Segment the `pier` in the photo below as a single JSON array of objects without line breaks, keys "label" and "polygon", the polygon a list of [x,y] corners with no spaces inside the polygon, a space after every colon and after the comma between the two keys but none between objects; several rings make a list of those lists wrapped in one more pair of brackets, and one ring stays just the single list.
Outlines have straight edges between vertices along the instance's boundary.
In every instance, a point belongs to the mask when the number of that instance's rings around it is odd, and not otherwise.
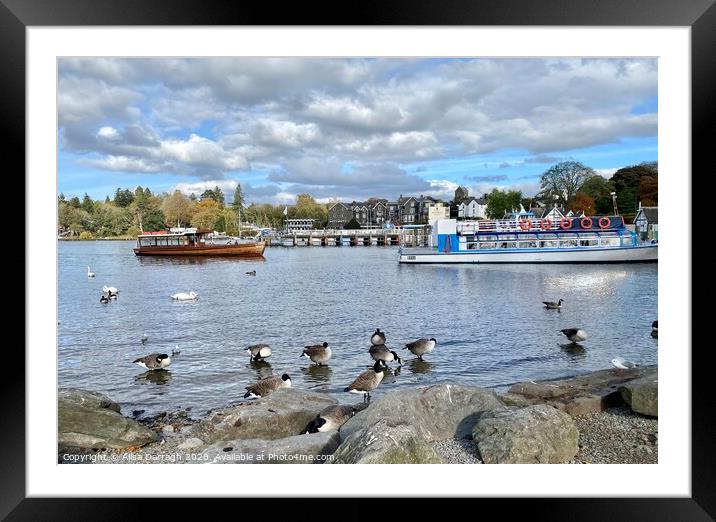
[{"label": "pier", "polygon": [[347,230],[327,229],[325,230],[301,230],[283,233],[276,236],[271,236],[263,238],[268,246],[285,246],[289,247],[298,246],[320,246],[324,247],[333,246],[396,246],[400,245],[411,246],[423,246],[427,240],[427,236],[424,230],[418,229],[367,229]]}]

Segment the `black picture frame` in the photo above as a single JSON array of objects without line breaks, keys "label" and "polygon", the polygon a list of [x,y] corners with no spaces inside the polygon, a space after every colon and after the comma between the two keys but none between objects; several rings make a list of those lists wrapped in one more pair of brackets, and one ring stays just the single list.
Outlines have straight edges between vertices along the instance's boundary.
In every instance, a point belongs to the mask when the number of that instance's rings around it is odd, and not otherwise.
[{"label": "black picture frame", "polygon": [[[714,133],[714,88],[716,81],[716,0],[444,0],[440,2],[425,0],[366,1],[341,5],[335,2],[286,3],[278,7],[269,3],[209,0],[0,0],[0,84],[0,120],[4,157],[22,170],[25,165],[25,29],[30,26],[199,25],[414,25],[591,26],[687,26],[691,28],[692,75],[692,171],[707,175],[707,145]],[[716,465],[713,392],[708,387],[712,347],[704,345],[692,351],[692,494],[691,498],[486,499],[480,507],[500,509],[501,517],[521,510],[533,520],[712,520],[716,515]],[[52,498],[25,498],[25,383],[24,360],[14,347],[13,371],[3,374],[2,412],[13,421],[4,424],[0,449],[0,515],[10,520],[115,520],[140,513],[152,500]],[[174,500],[171,506],[163,505],[157,516],[166,516],[176,509],[184,509],[184,503]],[[271,510],[271,499],[258,500],[260,504]],[[690,346],[668,347],[689,353]],[[425,499],[410,501],[420,509]]]}]

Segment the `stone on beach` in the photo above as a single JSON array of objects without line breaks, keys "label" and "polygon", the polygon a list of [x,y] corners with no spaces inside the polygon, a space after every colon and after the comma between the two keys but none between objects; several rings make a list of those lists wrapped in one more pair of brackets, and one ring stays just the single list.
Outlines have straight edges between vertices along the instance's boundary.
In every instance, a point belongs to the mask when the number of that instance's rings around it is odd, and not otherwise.
[{"label": "stone on beach", "polygon": [[277,439],[298,435],[317,414],[326,407],[337,403],[336,399],[320,393],[289,388],[278,390],[267,396],[231,407],[210,412],[208,418],[197,425],[196,432],[200,438],[209,443],[226,440],[245,439]]},{"label": "stone on beach", "polygon": [[138,422],[121,415],[119,405],[100,393],[71,389],[59,390],[58,399],[58,448],[76,447],[80,448],[103,449],[107,448],[118,449],[143,446],[156,440],[158,435]]},{"label": "stone on beach", "polygon": [[342,442],[334,454],[334,459],[329,463],[338,464],[442,464],[441,458],[419,433],[415,426],[388,418],[384,418],[355,431]]},{"label": "stone on beach", "polygon": [[549,405],[535,405],[527,407],[511,409],[487,413],[479,419],[473,431],[473,436],[484,463],[516,463],[520,464],[539,463],[564,463],[573,459],[578,451],[579,432],[571,416]]},{"label": "stone on beach", "polygon": [[329,432],[301,435],[269,440],[259,439],[242,439],[216,442],[203,450],[197,462],[222,463],[293,464],[324,463],[326,455],[331,455],[336,449],[341,441],[337,431]]},{"label": "stone on beach", "polygon": [[481,414],[487,411],[506,408],[493,391],[482,388],[452,384],[440,384],[434,386],[397,390],[379,398],[366,409],[358,413],[344,424],[340,430],[342,441],[358,430],[368,427],[384,417],[397,424],[409,424],[415,427],[419,435],[429,442],[453,438],[469,437],[475,423]]},{"label": "stone on beach", "polygon": [[647,416],[658,417],[658,382],[657,375],[650,375],[640,379],[634,380],[620,387],[619,390],[624,400],[634,412],[642,414]]}]

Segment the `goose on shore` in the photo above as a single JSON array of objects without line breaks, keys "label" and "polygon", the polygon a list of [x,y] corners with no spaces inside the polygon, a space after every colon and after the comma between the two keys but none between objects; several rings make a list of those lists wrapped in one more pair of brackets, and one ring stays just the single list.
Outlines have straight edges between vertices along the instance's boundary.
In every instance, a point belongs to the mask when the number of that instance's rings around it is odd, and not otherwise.
[{"label": "goose on shore", "polygon": [[355,415],[358,410],[355,406],[347,405],[332,405],[321,411],[307,426],[303,431],[302,434],[324,432],[338,429],[348,420]]},{"label": "goose on shore", "polygon": [[658,337],[658,320],[654,320],[652,324],[652,329],[651,333],[652,337]]},{"label": "goose on shore", "polygon": [[307,346],[304,348],[300,357],[308,357],[313,362],[320,366],[321,365],[326,364],[332,355],[332,351],[327,342],[325,342],[321,345],[317,345]]},{"label": "goose on shore", "polygon": [[100,298],[100,303],[101,303],[105,304],[109,302],[109,299],[103,294]]},{"label": "goose on shore", "polygon": [[285,372],[282,376],[273,376],[262,379],[252,385],[245,387],[247,391],[244,396],[244,398],[256,398],[265,396],[281,388],[287,388],[291,387],[291,381],[290,376]]},{"label": "goose on shore", "polygon": [[384,332],[381,332],[379,328],[376,328],[375,332],[372,334],[371,339],[371,344],[374,345],[384,345],[386,340]]},{"label": "goose on shore", "polygon": [[380,384],[383,379],[386,366],[382,361],[376,361],[372,369],[362,372],[349,386],[344,389],[345,392],[356,393],[362,393],[364,397],[364,401],[370,401],[370,392],[374,390]]},{"label": "goose on shore", "polygon": [[401,359],[395,351],[391,351],[388,347],[383,344],[379,345],[373,346],[369,349],[369,353],[374,361],[382,361],[385,363],[396,361],[400,364],[402,364]]},{"label": "goose on shore", "polygon": [[146,344],[146,343],[148,339],[148,336],[145,332],[141,337],[141,343],[142,345]]},{"label": "goose on shore", "polygon": [[631,369],[639,366],[640,365],[631,361],[628,361],[620,357],[618,357],[611,360],[613,366],[619,369]]},{"label": "goose on shore", "polygon": [[561,331],[568,339],[574,343],[578,343],[587,339],[587,335],[585,331],[579,328],[571,328],[567,329],[562,329]]},{"label": "goose on shore", "polygon": [[433,351],[437,343],[435,338],[426,339],[428,338],[422,338],[415,341],[406,344],[403,349],[407,349],[415,355],[416,355],[419,360],[423,360],[423,355],[430,353]]},{"label": "goose on shore", "polygon": [[561,309],[562,303],[564,300],[559,298],[558,302],[543,302],[543,303],[547,309]]},{"label": "goose on shore", "polygon": [[89,278],[93,278],[95,277],[95,273],[91,272],[90,267],[91,266],[87,266],[87,277]]},{"label": "goose on shore", "polygon": [[194,300],[198,298],[198,296],[197,292],[193,291],[189,292],[190,293],[181,292],[171,295],[171,298],[175,300]]},{"label": "goose on shore", "polygon": [[139,358],[132,362],[148,370],[159,370],[163,369],[167,367],[171,364],[171,357],[167,354],[154,353],[149,355]]},{"label": "goose on shore", "polygon": [[245,351],[249,353],[253,361],[260,361],[267,358],[271,356],[272,351],[269,345],[265,344],[257,344],[246,347]]}]

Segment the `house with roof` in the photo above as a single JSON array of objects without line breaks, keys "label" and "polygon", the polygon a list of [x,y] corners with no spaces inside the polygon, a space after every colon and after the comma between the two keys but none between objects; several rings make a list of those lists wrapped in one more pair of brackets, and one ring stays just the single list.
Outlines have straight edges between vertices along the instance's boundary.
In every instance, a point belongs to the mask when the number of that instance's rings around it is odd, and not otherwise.
[{"label": "house with roof", "polygon": [[338,202],[328,208],[328,222],[327,227],[334,229],[342,229],[346,223],[350,221],[353,217],[353,210],[352,205],[340,202]]},{"label": "house with roof", "polygon": [[642,240],[651,241],[651,240],[658,241],[658,207],[643,207],[640,205],[634,220],[635,230],[636,232]]},{"label": "house with roof", "polygon": [[558,222],[565,216],[555,204],[552,209],[541,217],[544,219],[548,219],[554,223]]},{"label": "house with roof", "polygon": [[458,218],[469,219],[482,219],[486,218],[487,206],[487,196],[485,195],[480,198],[470,197],[463,201],[458,206]]}]

